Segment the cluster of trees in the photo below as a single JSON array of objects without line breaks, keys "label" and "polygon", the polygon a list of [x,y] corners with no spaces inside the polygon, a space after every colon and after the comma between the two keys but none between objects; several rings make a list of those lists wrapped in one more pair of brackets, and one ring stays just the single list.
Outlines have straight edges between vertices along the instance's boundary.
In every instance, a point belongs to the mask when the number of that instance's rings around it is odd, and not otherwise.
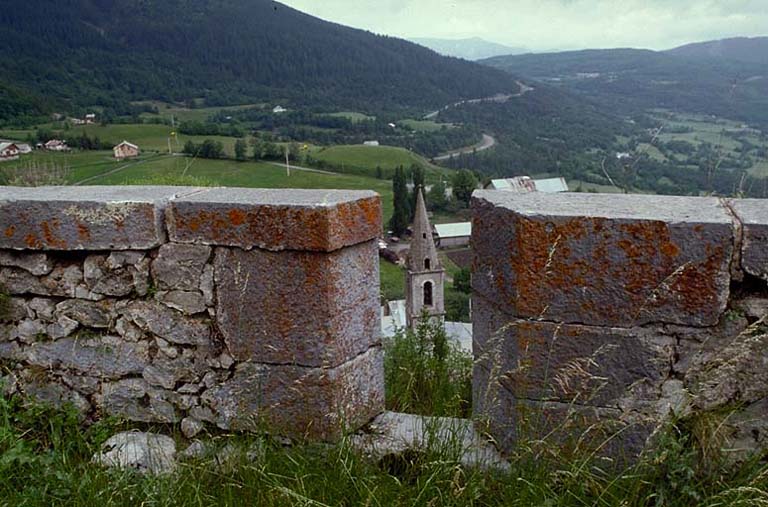
[{"label": "cluster of trees", "polygon": [[181,134],[201,136],[216,136],[243,137],[245,133],[242,128],[237,125],[233,124],[192,121],[188,121],[180,123],[178,130]]},{"label": "cluster of trees", "polygon": [[[244,161],[249,159],[257,161],[262,160],[285,160],[285,148],[274,142],[270,136],[257,136],[253,138],[250,148],[247,141],[243,138],[234,140],[234,158],[238,161]],[[207,139],[200,143],[196,143],[191,140],[187,141],[183,148],[183,153],[192,156],[210,159],[227,158],[226,150],[220,141]],[[298,160],[299,150],[297,143],[290,143],[287,147],[290,161]]]},{"label": "cluster of trees", "polygon": [[209,159],[216,159],[225,158],[226,154],[222,142],[207,139],[200,143],[196,143],[190,140],[186,142],[183,148],[183,153],[192,156]]},{"label": "cluster of trees", "polygon": [[[392,179],[393,185],[393,192],[394,212],[389,224],[390,230],[397,236],[403,235],[413,219],[418,189],[427,187],[425,180],[425,172],[423,167],[414,164],[407,172],[402,166],[397,167]],[[472,172],[465,170],[455,172],[451,179],[452,189],[452,195],[448,197],[445,183],[441,180],[431,185],[425,195],[425,202],[428,209],[435,211],[454,211],[468,207],[472,192],[478,187],[478,180]],[[409,179],[411,184],[411,190],[408,189]]]}]

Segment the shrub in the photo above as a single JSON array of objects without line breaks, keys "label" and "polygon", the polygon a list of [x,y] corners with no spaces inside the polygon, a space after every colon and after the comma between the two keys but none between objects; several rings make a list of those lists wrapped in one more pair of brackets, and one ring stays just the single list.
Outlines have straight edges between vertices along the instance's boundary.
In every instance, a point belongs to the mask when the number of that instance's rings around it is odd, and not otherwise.
[{"label": "shrub", "polygon": [[389,410],[426,415],[462,417],[467,417],[471,411],[471,386],[472,358],[460,349],[457,344],[450,343],[441,324],[431,322],[423,317],[416,331],[404,330],[385,343],[386,406]]}]

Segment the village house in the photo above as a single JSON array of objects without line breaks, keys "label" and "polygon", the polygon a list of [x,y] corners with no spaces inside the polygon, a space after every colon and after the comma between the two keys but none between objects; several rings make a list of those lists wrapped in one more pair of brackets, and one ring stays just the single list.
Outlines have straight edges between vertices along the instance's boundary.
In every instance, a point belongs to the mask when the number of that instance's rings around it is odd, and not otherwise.
[{"label": "village house", "polygon": [[19,151],[20,154],[28,154],[32,152],[33,150],[30,144],[26,143],[14,143],[17,147]]},{"label": "village house", "polygon": [[70,120],[72,124],[76,126],[85,125],[90,125],[95,124],[96,120],[96,116],[93,112],[85,115],[84,119],[76,118],[71,118]]},{"label": "village house", "polygon": [[438,224],[434,226],[437,236],[437,246],[442,249],[468,247],[470,243],[471,231],[471,222],[462,222],[456,223]]},{"label": "village house", "polygon": [[15,145],[18,150],[20,155],[28,154],[32,152],[33,150],[30,144],[4,139],[0,139],[0,144],[11,144]]},{"label": "village house", "polygon": [[119,144],[113,148],[114,158],[118,160],[123,160],[125,159],[138,157],[140,153],[139,147],[127,141],[124,141]]},{"label": "village house", "polygon": [[282,107],[282,106],[279,105],[275,107],[272,110],[274,114],[280,114],[288,111],[287,110],[287,109]]},{"label": "village house", "polygon": [[15,160],[19,158],[19,150],[15,143],[2,142],[0,145],[0,161],[4,161]]},{"label": "village house", "polygon": [[65,141],[53,139],[46,142],[43,146],[45,150],[50,151],[62,152],[63,151],[69,151],[70,149]]}]

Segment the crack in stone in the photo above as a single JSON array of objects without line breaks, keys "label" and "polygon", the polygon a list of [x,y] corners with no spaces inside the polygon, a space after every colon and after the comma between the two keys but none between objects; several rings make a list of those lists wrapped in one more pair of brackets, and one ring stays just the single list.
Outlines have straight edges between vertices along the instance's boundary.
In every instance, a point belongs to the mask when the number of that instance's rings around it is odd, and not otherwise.
[{"label": "crack in stone", "polygon": [[736,281],[743,281],[744,277],[744,271],[741,264],[742,258],[742,252],[744,241],[744,226],[743,222],[734,208],[730,200],[724,198],[720,198],[720,202],[726,212],[732,220],[733,224],[733,247],[734,249],[730,265],[730,271],[732,279]]}]

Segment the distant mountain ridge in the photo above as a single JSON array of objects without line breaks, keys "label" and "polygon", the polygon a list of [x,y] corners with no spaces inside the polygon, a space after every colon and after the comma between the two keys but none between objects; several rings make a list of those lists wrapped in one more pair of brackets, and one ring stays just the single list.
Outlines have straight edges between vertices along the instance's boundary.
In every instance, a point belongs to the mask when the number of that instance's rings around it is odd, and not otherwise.
[{"label": "distant mountain ridge", "polygon": [[477,37],[472,38],[458,39],[424,38],[409,38],[408,40],[431,49],[438,53],[443,55],[456,57],[474,61],[501,55],[514,55],[527,53],[530,51],[525,48],[519,47],[512,47],[490,41]]},{"label": "distant mountain ridge", "polygon": [[33,94],[63,106],[117,106],[132,100],[154,99],[179,102],[203,96],[210,105],[273,101],[301,105],[322,105],[365,109],[376,108],[431,108],[465,98],[483,97],[517,90],[516,81],[505,73],[466,61],[440,56],[416,44],[323,21],[270,0],[37,0],[0,0],[0,85]]},{"label": "distant mountain ridge", "polygon": [[631,114],[654,108],[665,108],[709,114],[743,120],[768,128],[768,37],[748,39],[731,39],[686,45],[667,51],[628,49],[589,50],[554,53],[495,57],[480,62],[523,77],[550,83],[612,108],[621,114]]},{"label": "distant mountain ridge", "polygon": [[763,64],[768,65],[768,37],[740,37],[689,44],[666,51],[665,53],[676,56],[692,58],[705,58]]}]

